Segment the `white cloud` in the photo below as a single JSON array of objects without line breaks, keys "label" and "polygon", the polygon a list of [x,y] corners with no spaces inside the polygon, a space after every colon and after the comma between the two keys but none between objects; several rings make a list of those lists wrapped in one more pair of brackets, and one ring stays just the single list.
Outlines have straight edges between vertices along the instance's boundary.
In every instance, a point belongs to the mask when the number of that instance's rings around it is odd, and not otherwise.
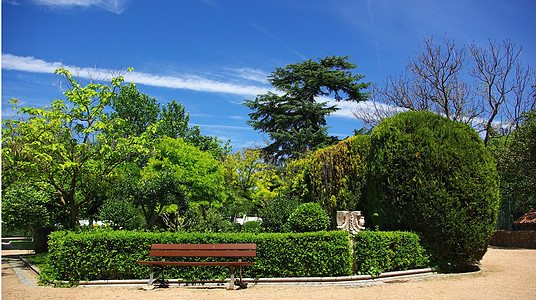
[{"label": "white cloud", "polygon": [[[135,71],[124,74],[125,81],[152,86],[176,89],[182,89],[205,92],[231,94],[247,96],[254,96],[265,93],[269,90],[269,87],[250,85],[246,85],[217,81],[202,77],[193,75],[172,76],[157,75]],[[74,72],[79,76],[83,78],[94,78],[96,74],[111,74],[118,73],[112,70],[89,68],[81,68],[70,66],[66,66],[59,62],[48,62],[44,60],[33,57],[23,57],[10,54],[2,54],[2,69],[7,70],[13,70],[26,72],[43,73],[53,73],[57,67],[63,67]]]},{"label": "white cloud", "polygon": [[7,70],[14,70],[27,72],[42,73],[53,73],[57,68],[62,66],[62,64],[58,62],[51,63],[34,57],[25,57],[17,56],[10,54],[2,54],[2,69]]},{"label": "white cloud", "polygon": [[40,5],[51,7],[60,8],[82,7],[86,8],[93,7],[97,7],[111,12],[117,14],[123,13],[127,6],[130,0],[33,0],[34,3]]},{"label": "white cloud", "polygon": [[[152,86],[176,89],[181,89],[213,93],[231,94],[245,96],[253,96],[266,93],[271,90],[273,92],[280,93],[273,90],[268,86],[261,86],[241,84],[218,81],[193,75],[165,76],[133,71],[124,74],[125,81]],[[72,71],[82,78],[95,78],[95,74],[111,74],[118,73],[111,70],[90,68],[79,68],[71,66],[66,66],[59,62],[48,62],[44,60],[33,57],[23,57],[10,54],[2,54],[2,69],[39,73],[53,73],[57,67],[62,67]],[[326,102],[330,105],[335,105],[340,109],[330,115],[335,117],[355,119],[353,112],[359,108],[372,108],[368,101],[356,103],[343,101],[337,102],[333,99],[328,97],[319,97],[317,101],[322,102]],[[251,69],[240,69],[247,73],[257,74],[257,71],[251,71]]]},{"label": "white cloud", "polygon": [[216,130],[252,130],[252,128],[251,127],[241,126],[228,125],[214,124],[189,124],[195,126],[199,126],[200,128],[204,128]]},{"label": "white cloud", "polygon": [[268,82],[267,78],[269,74],[261,70],[249,68],[238,68],[234,69],[230,69],[228,70],[235,74],[235,76],[240,78],[265,84]]},{"label": "white cloud", "polygon": [[154,75],[146,73],[135,72],[131,72],[124,75],[125,81],[138,83],[152,86],[183,89],[206,92],[225,93],[251,96],[249,95],[255,95],[267,92],[267,88],[263,87],[248,85],[242,85],[217,81],[197,76],[182,77]]}]

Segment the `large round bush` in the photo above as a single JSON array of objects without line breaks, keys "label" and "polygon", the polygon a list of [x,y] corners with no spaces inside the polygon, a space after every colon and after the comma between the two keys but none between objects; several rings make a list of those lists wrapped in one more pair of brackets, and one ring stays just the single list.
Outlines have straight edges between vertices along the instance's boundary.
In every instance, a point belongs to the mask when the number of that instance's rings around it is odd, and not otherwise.
[{"label": "large round bush", "polygon": [[327,214],[318,203],[310,202],[299,205],[296,209],[290,216],[288,221],[291,228],[294,232],[307,232],[320,231],[325,230],[328,226],[330,221]]},{"label": "large round bush", "polygon": [[494,228],[498,206],[498,177],[494,160],[475,131],[467,125],[427,112],[406,112],[385,120],[374,129],[371,138],[369,180],[367,186],[368,215],[372,216],[372,224],[383,230],[409,230],[419,232],[432,255],[432,259],[440,269],[447,271],[463,269],[478,262],[485,253]]}]

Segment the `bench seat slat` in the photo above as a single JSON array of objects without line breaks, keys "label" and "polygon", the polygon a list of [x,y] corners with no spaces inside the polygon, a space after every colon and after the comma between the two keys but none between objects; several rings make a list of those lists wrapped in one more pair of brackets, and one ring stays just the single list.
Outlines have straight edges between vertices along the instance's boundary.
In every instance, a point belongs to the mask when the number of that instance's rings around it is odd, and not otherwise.
[{"label": "bench seat slat", "polygon": [[151,246],[151,250],[256,250],[256,244],[252,243],[248,244],[154,244]]},{"label": "bench seat slat", "polygon": [[235,250],[231,251],[213,250],[160,250],[150,250],[150,256],[173,257],[256,257],[256,250]]},{"label": "bench seat slat", "polygon": [[178,262],[158,261],[139,261],[137,262],[141,264],[152,265],[163,265],[184,266],[253,266],[253,262],[197,262]]}]

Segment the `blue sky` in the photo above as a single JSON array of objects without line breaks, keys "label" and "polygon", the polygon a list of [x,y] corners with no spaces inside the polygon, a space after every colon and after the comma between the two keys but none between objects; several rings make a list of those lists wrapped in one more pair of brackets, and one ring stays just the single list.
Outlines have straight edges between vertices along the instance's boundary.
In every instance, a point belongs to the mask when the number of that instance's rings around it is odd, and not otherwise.
[{"label": "blue sky", "polygon": [[[14,113],[5,105],[10,98],[18,98],[24,106],[41,107],[62,96],[57,77],[51,74],[57,66],[64,66],[85,78],[89,69],[94,77],[133,67],[135,72],[125,74],[126,81],[136,83],[140,91],[165,103],[174,100],[182,103],[190,113],[190,123],[200,126],[203,134],[217,137],[222,140],[230,139],[235,151],[243,147],[264,146],[268,136],[252,130],[247,123],[249,110],[242,105],[243,99],[254,99],[256,95],[271,90],[267,77],[275,68],[309,59],[334,55],[351,55],[350,61],[358,65],[356,72],[367,76],[363,81],[381,83],[386,77],[403,71],[408,59],[416,52],[424,37],[430,35],[441,40],[445,35],[460,45],[473,43],[482,44],[491,39],[499,41],[510,39],[523,49],[522,60],[529,65],[536,68],[536,0],[463,0],[441,1],[409,0],[340,0],[336,1],[298,0],[182,0],[178,1],[106,0],[2,0],[2,119],[9,118]],[[353,129],[363,127],[350,113],[357,108],[355,103],[340,103],[341,110],[328,118],[331,134],[344,138],[353,134]]]}]

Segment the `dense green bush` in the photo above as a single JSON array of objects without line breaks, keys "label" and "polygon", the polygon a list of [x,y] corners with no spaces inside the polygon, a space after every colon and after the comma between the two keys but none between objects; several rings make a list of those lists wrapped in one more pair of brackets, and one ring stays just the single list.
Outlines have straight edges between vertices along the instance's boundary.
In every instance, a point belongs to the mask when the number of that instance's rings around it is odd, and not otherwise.
[{"label": "dense green bush", "polygon": [[141,222],[138,217],[138,212],[133,205],[131,201],[126,200],[122,199],[109,199],[103,203],[99,210],[99,214],[96,217],[102,221],[109,222],[111,226],[115,229],[123,228],[129,230],[138,227]]},{"label": "dense green bush", "polygon": [[245,222],[242,226],[242,231],[245,232],[256,233],[260,233],[261,229],[261,226],[259,222],[255,221],[247,221],[249,222]]},{"label": "dense green bush", "polygon": [[371,138],[371,146],[367,190],[368,214],[373,225],[383,230],[407,230],[421,233],[425,247],[431,251],[433,262],[446,271],[464,268],[479,261],[484,254],[492,234],[496,218],[498,205],[498,178],[495,163],[479,136],[471,127],[428,112],[406,112],[385,120],[374,129]]},{"label": "dense green bush", "polygon": [[383,272],[413,269],[427,267],[429,263],[429,257],[426,253],[426,251],[420,244],[420,239],[417,234],[409,232],[403,232],[363,231],[353,237],[354,261],[357,273],[363,274],[378,275]]},{"label": "dense green bush", "polygon": [[281,196],[270,200],[265,207],[259,210],[259,215],[263,220],[261,225],[263,232],[289,232],[290,228],[288,224],[288,219],[289,217],[299,204],[299,201],[295,197]]},{"label": "dense green bush", "polygon": [[[351,271],[351,261],[350,240],[348,234],[342,231],[305,233],[263,233],[259,234],[247,233],[178,233],[164,232],[160,233],[102,230],[76,233],[72,232],[55,232],[51,234],[49,242],[50,248],[48,264],[42,271],[42,278],[53,280],[66,280],[74,282],[86,280],[111,279],[144,279],[149,277],[149,268],[136,262],[140,260],[150,260],[149,252],[152,243],[257,243],[257,257],[251,259],[255,266],[244,268],[244,277],[304,277],[349,275]],[[165,270],[168,278],[204,279],[209,278],[224,278],[229,276],[228,267],[173,267]]]},{"label": "dense green bush", "polygon": [[311,155],[311,168],[309,176],[311,189],[311,196],[314,201],[319,203],[331,217],[331,228],[336,229],[336,215],[339,210],[349,211],[362,209],[362,198],[366,177],[367,159],[370,146],[370,137],[365,135],[361,135],[348,138],[331,147],[325,148],[318,150]]},{"label": "dense green bush", "polygon": [[307,232],[320,231],[324,230],[329,226],[330,220],[328,215],[318,203],[310,202],[308,203],[304,203],[298,206],[294,212],[290,215],[288,221],[291,229],[295,232]]}]

